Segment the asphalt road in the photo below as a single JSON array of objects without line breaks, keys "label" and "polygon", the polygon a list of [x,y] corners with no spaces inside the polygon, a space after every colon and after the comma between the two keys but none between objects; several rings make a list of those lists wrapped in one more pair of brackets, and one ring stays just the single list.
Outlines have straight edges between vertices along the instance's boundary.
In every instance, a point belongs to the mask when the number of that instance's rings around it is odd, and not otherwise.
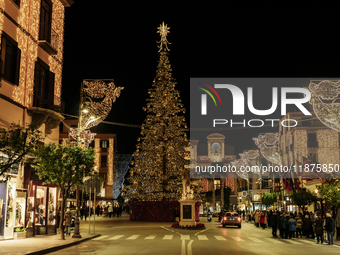
[{"label": "asphalt road", "polygon": [[202,222],[206,224],[206,230],[176,230],[171,228],[171,223],[139,222],[129,222],[126,216],[121,219],[117,220],[96,223],[96,234],[100,232],[101,236],[74,246],[52,253],[51,254],[130,254],[194,255],[225,254],[231,255],[236,254],[247,254],[251,255],[256,254],[266,255],[279,254],[339,254],[340,250],[340,246],[336,245],[332,246],[325,244],[316,244],[316,240],[306,239],[284,240],[277,238],[271,238],[271,229],[266,229],[256,228],[253,224],[242,222],[242,229],[233,226],[222,228],[215,217],[209,224],[204,218]]}]

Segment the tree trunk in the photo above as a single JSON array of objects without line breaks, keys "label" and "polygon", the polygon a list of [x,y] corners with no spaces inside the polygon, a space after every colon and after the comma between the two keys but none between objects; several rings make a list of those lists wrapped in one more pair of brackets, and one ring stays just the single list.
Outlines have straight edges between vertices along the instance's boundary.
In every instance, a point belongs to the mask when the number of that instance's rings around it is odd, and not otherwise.
[{"label": "tree trunk", "polygon": [[336,207],[334,215],[334,222],[335,226],[334,233],[334,240],[337,240],[337,216],[339,212],[339,210],[340,208]]},{"label": "tree trunk", "polygon": [[61,240],[65,240],[64,229],[64,225],[63,225],[65,214],[64,215],[65,210],[65,206],[67,199],[67,195],[68,193],[64,190],[66,189],[62,188],[62,197],[63,195],[61,209],[60,224],[59,229],[60,227],[60,234]]}]

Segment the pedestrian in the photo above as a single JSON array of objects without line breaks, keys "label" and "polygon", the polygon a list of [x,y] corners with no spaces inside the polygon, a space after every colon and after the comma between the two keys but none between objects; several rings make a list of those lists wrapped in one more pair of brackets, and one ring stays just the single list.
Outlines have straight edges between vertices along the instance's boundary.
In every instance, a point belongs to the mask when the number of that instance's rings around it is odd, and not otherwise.
[{"label": "pedestrian", "polygon": [[65,214],[65,223],[66,231],[66,235],[70,235],[70,231],[71,223],[72,214],[69,208],[67,208],[67,210]]},{"label": "pedestrian", "polygon": [[96,213],[99,218],[100,210],[100,205],[98,204],[96,208]]},{"label": "pedestrian", "polygon": [[88,217],[88,211],[89,213],[88,208],[88,206],[85,206],[84,212],[85,222],[87,217]]},{"label": "pedestrian", "polygon": [[310,234],[311,219],[310,221],[309,216],[310,215],[306,214],[304,219],[303,220],[303,235],[307,237],[305,238],[309,238]]},{"label": "pedestrian", "polygon": [[332,217],[330,213],[326,213],[326,223],[325,228],[327,232],[327,236],[329,241],[329,245],[334,245],[334,235],[333,237],[335,226],[334,219]]},{"label": "pedestrian", "polygon": [[315,239],[314,228],[314,223],[316,219],[317,218],[315,218],[317,214],[312,214],[314,213],[310,212],[310,217],[311,223],[310,230],[311,238],[314,239]]},{"label": "pedestrian", "polygon": [[296,236],[298,239],[299,233],[301,238],[302,238],[302,226],[303,228],[302,214],[298,216],[297,215],[296,222]]},{"label": "pedestrian", "polygon": [[82,207],[80,207],[80,216],[81,220],[83,220],[84,210],[84,208]]},{"label": "pedestrian", "polygon": [[296,230],[296,222],[294,218],[294,216],[292,213],[290,217],[288,215],[289,220],[288,221],[289,239],[293,239],[292,238],[294,239],[295,234]]},{"label": "pedestrian", "polygon": [[113,211],[112,205],[110,204],[109,203],[108,210],[109,218],[111,218]]},{"label": "pedestrian", "polygon": [[319,217],[315,220],[314,225],[314,229],[317,239],[317,244],[319,244],[320,240],[322,245],[324,241],[323,236],[323,228],[324,222],[322,218],[320,217],[322,216],[317,216]]},{"label": "pedestrian", "polygon": [[273,237],[277,237],[277,232],[278,218],[275,211],[274,211],[270,219],[272,229],[272,233]]},{"label": "pedestrian", "polygon": [[103,207],[101,205],[100,207],[100,216],[102,216],[103,211]]},{"label": "pedestrian", "polygon": [[257,210],[255,214],[255,223],[256,227],[260,227],[259,226],[261,219],[260,212]]},{"label": "pedestrian", "polygon": [[287,231],[288,233],[287,224],[288,221],[286,217],[285,212],[283,212],[281,217],[280,218],[280,235],[282,239],[286,239],[288,238]]},{"label": "pedestrian", "polygon": [[260,215],[261,219],[260,217],[260,224],[263,229],[265,229],[265,215],[263,211],[262,211]]},{"label": "pedestrian", "polygon": [[272,227],[271,224],[271,218],[273,214],[273,212],[271,209],[267,215],[268,225],[268,227]]},{"label": "pedestrian", "polygon": [[327,216],[323,215],[323,223],[324,221],[323,226],[323,232],[324,242],[328,242],[327,232],[325,227],[326,225],[326,217]]}]

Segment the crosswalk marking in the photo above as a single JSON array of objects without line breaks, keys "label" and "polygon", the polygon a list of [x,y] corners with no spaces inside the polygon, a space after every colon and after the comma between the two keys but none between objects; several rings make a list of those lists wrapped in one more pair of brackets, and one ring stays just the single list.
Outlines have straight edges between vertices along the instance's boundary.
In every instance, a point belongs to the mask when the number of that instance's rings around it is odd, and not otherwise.
[{"label": "crosswalk marking", "polygon": [[93,239],[94,240],[100,240],[105,238],[109,236],[107,235],[103,235],[105,236],[100,236]]},{"label": "crosswalk marking", "polygon": [[171,240],[173,237],[173,235],[166,235],[162,238],[165,240]]},{"label": "crosswalk marking", "polygon": [[181,240],[190,240],[190,235],[181,235]]},{"label": "crosswalk marking", "polygon": [[282,242],[272,238],[264,238],[267,240],[273,243],[277,244],[281,244]]},{"label": "crosswalk marking", "polygon": [[126,239],[128,240],[132,240],[136,239],[141,235],[133,235],[128,238]]},{"label": "crosswalk marking", "polygon": [[263,242],[263,240],[253,237],[249,237],[247,238],[255,242]]},{"label": "crosswalk marking", "polygon": [[227,240],[222,236],[215,236],[217,235],[213,236],[218,240]]},{"label": "crosswalk marking", "polygon": [[207,236],[205,235],[197,235],[198,240],[208,240]]},{"label": "crosswalk marking", "polygon": [[[139,238],[144,238],[144,240],[155,240],[160,239],[167,240],[171,240],[180,238],[183,241],[190,240],[194,240],[203,241],[208,240],[227,241],[226,237],[219,235],[200,235],[196,234],[192,239],[190,235],[133,235],[129,236],[123,235],[116,235],[112,236],[108,235],[99,236],[91,240],[99,240],[103,241],[114,240],[135,240]],[[230,236],[230,238],[237,242],[252,242],[258,244],[262,243],[267,242],[274,244],[286,244],[301,245],[305,244],[312,245],[318,245],[315,240],[293,239],[283,239],[267,238],[269,237],[264,238],[260,238],[252,236],[240,238],[241,237]],[[196,238],[197,235],[197,240]]]},{"label": "crosswalk marking", "polygon": [[145,238],[146,239],[155,239],[156,235],[150,235]]},{"label": "crosswalk marking", "polygon": [[117,235],[108,239],[111,240],[117,240],[125,235]]},{"label": "crosswalk marking", "polygon": [[245,241],[239,237],[231,237],[233,240],[234,238],[234,240],[239,242],[240,241]]}]

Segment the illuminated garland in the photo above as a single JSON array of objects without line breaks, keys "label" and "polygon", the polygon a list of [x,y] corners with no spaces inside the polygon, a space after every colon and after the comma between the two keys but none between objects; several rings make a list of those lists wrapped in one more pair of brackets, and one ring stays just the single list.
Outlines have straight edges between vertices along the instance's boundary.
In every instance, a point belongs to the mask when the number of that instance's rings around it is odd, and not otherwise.
[{"label": "illuminated garland", "polygon": [[[112,105],[120,95],[120,91],[125,88],[121,87],[116,87],[113,82],[107,83],[102,80],[93,80],[89,81],[84,81],[84,90],[83,88],[85,98],[91,98],[91,100],[84,103],[89,109],[88,113],[82,113],[82,120],[80,124],[82,130],[91,128],[97,125],[104,120],[111,111]],[[104,99],[101,101],[94,101],[99,99]]]},{"label": "illuminated garland", "polygon": [[335,101],[340,99],[338,96],[340,95],[340,81],[332,81],[326,80],[318,83],[311,82],[309,85],[309,89],[311,92],[311,98],[310,102],[313,106],[314,112],[320,121],[325,125],[338,132],[340,132],[340,117],[339,113],[340,111],[340,103]]},{"label": "illuminated garland", "polygon": [[[34,79],[34,75],[35,63],[38,57],[38,49],[40,13],[41,0],[22,0],[20,3],[20,8],[17,20],[17,37],[18,47],[21,51],[21,55],[19,79],[19,85],[14,88],[12,94],[12,99],[26,107],[30,107],[33,105]],[[49,56],[47,65],[48,64],[51,72],[55,73],[54,94],[54,105],[61,107],[61,91],[62,73],[63,51],[64,18],[65,8],[59,0],[52,0],[53,5],[52,16],[52,21],[51,25],[53,30],[58,34],[57,51],[58,51],[57,55]],[[2,26],[4,19],[4,14],[0,13],[0,30],[4,30]],[[3,11],[5,1],[1,0],[0,7]]]},{"label": "illuminated garland", "polygon": [[267,160],[272,163],[277,165],[281,165],[282,162],[281,157],[279,150],[279,133],[266,133],[264,134],[260,134],[257,138],[253,138],[253,139],[260,150],[262,156]]},{"label": "illuminated garland", "polygon": [[107,180],[107,185],[113,185],[113,170],[114,148],[114,140],[113,138],[109,138],[108,158],[108,163]]}]

